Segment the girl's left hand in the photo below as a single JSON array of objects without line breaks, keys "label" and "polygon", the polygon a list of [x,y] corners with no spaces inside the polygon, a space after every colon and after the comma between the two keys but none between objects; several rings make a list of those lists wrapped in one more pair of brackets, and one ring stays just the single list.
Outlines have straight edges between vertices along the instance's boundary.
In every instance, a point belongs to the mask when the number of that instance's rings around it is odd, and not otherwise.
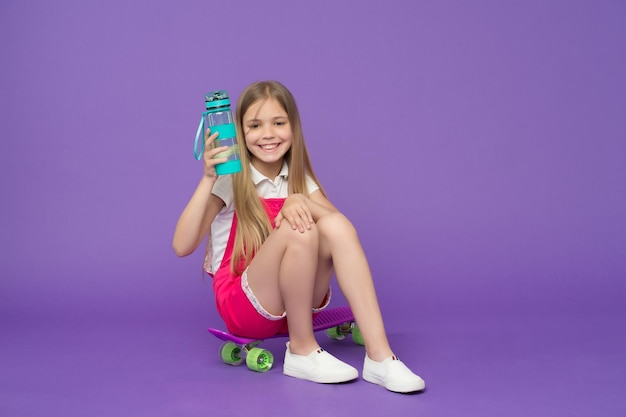
[{"label": "girl's left hand", "polygon": [[306,197],[300,194],[292,194],[286,199],[282,208],[275,219],[275,227],[278,228],[284,219],[287,221],[293,230],[297,230],[301,233],[304,233],[306,229],[311,229],[311,226],[314,222],[311,212],[306,203]]}]

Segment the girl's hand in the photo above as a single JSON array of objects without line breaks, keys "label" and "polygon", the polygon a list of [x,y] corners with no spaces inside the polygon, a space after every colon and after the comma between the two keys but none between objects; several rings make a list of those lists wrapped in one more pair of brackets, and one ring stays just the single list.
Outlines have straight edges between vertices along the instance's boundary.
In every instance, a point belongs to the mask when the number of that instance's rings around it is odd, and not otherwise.
[{"label": "girl's hand", "polygon": [[213,143],[218,136],[218,132],[210,135],[210,129],[206,129],[204,140],[205,142],[203,157],[204,167],[204,175],[211,179],[217,179],[217,174],[215,169],[215,165],[222,163],[227,162],[227,158],[214,158],[218,153],[223,152],[228,150],[228,146],[225,146],[214,148]]},{"label": "girl's hand", "polygon": [[275,219],[275,227],[278,228],[284,219],[285,219],[293,230],[297,230],[301,233],[304,233],[306,229],[311,229],[311,226],[314,222],[311,212],[306,203],[306,197],[300,194],[291,194],[286,200],[281,210]]}]

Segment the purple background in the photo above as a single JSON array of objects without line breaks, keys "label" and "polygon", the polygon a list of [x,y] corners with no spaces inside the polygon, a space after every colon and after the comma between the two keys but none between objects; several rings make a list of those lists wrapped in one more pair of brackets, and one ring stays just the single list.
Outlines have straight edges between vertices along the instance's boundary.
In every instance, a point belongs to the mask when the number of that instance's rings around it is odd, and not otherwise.
[{"label": "purple background", "polygon": [[[567,416],[625,416],[623,389],[626,384],[626,220],[625,165],[626,159],[626,3],[619,1],[441,1],[435,2],[289,1],[3,1],[0,5],[0,113],[2,129],[0,204],[0,416],[121,416],[290,415]],[[219,344],[204,328],[221,325],[215,312],[209,280],[201,278],[201,252],[180,261],[170,246],[175,222],[200,177],[201,165],[193,159],[192,145],[206,90],[227,88],[235,98],[247,84],[260,79],[277,79],[290,87],[298,102],[314,167],[332,200],[357,226],[372,267],[391,340],[396,352],[428,382],[426,394],[399,396],[361,381],[341,386],[323,386],[282,377],[279,366],[266,375],[223,366],[216,357]],[[363,348],[319,339],[325,347],[360,369]],[[267,342],[282,365],[283,339]]]}]

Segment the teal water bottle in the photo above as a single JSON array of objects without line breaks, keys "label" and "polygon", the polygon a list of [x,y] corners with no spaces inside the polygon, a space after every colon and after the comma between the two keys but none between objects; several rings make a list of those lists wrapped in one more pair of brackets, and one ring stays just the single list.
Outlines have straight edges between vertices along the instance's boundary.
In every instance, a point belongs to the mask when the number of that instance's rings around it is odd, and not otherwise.
[{"label": "teal water bottle", "polygon": [[[220,153],[215,156],[217,158],[229,158],[225,163],[217,164],[215,168],[218,175],[226,175],[236,173],[241,171],[241,164],[240,160],[233,115],[230,106],[230,102],[228,92],[224,90],[220,90],[207,93],[205,97],[206,111],[203,112],[196,136],[194,148],[194,155],[197,160],[201,160],[204,150],[204,134],[207,128],[210,128],[211,134],[218,132],[219,134],[214,143],[214,147],[228,146],[228,150]],[[200,142],[200,151],[198,151],[198,142]]]}]

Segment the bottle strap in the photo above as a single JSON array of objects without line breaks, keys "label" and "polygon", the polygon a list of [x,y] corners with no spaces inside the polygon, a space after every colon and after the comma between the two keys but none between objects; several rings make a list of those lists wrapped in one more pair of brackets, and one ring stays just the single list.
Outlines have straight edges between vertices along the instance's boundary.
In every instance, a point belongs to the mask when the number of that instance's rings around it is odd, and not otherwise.
[{"label": "bottle strap", "polygon": [[[194,155],[196,160],[201,160],[204,152],[204,130],[205,132],[204,125],[204,118],[205,120],[204,113],[200,121],[196,134],[194,145]],[[200,140],[200,150],[198,153],[198,143]]]}]

